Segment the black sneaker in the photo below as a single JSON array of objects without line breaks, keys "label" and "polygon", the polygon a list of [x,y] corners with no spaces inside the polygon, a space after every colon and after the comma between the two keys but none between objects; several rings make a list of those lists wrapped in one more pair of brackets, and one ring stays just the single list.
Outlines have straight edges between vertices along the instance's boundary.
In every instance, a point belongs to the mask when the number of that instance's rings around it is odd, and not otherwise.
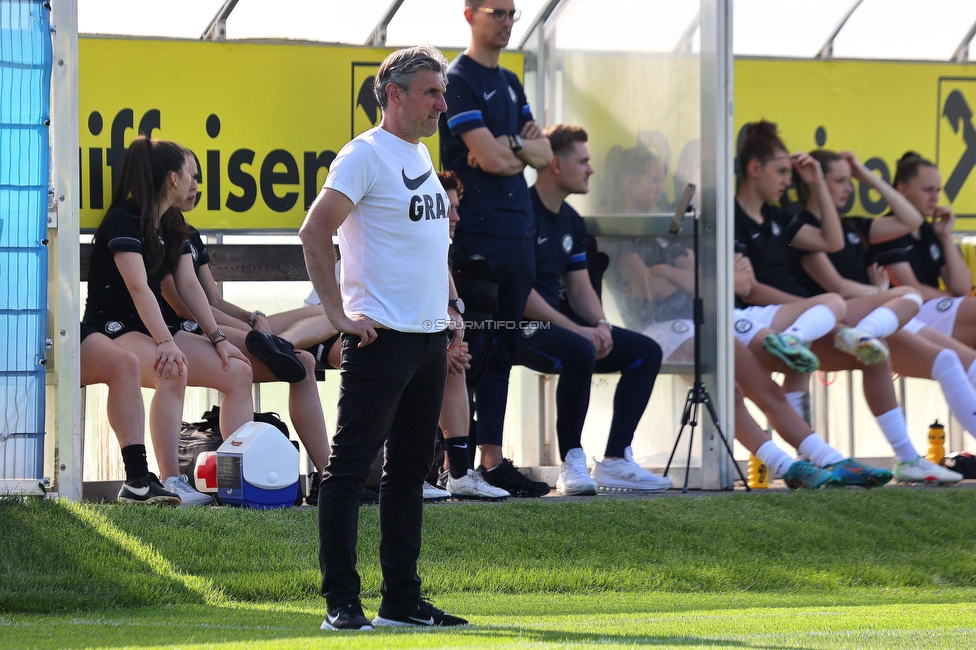
[{"label": "black sneaker", "polygon": [[277,379],[290,383],[296,383],[305,379],[307,373],[304,365],[295,353],[293,345],[289,342],[272,334],[252,329],[245,337],[245,345],[247,350],[257,359],[266,366]]},{"label": "black sneaker", "polygon": [[308,488],[308,493],[305,499],[305,503],[310,506],[317,506],[320,481],[320,476],[318,471],[307,474]]},{"label": "black sneaker", "polygon": [[373,631],[374,629],[369,620],[365,617],[361,605],[357,600],[326,609],[328,614],[319,629],[333,631]]},{"label": "black sneaker", "polygon": [[455,626],[468,625],[468,621],[462,618],[448,614],[436,607],[425,598],[421,598],[414,611],[406,614],[386,611],[381,605],[378,615],[373,619],[372,624],[378,627],[419,626]]},{"label": "black sneaker", "polygon": [[117,501],[129,504],[176,506],[181,505],[181,498],[176,494],[165,489],[155,474],[149,473],[146,477],[123,483],[117,497]]},{"label": "black sneaker", "polygon": [[507,491],[513,497],[540,497],[550,493],[550,486],[544,482],[531,480],[521,473],[510,459],[503,459],[500,465],[489,471],[482,466],[477,469],[485,481],[491,485]]}]

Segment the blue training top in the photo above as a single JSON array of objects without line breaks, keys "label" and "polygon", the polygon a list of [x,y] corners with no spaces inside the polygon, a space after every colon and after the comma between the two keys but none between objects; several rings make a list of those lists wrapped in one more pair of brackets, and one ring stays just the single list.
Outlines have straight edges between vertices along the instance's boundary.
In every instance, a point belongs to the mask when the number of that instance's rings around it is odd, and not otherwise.
[{"label": "blue training top", "polygon": [[523,89],[515,74],[501,67],[487,68],[461,53],[448,68],[448,84],[446,94],[448,109],[440,118],[441,159],[444,168],[456,172],[464,186],[464,197],[459,207],[460,221],[456,227],[456,239],[469,235],[485,235],[496,238],[521,238],[533,235],[533,219],[527,184],[522,173],[505,177],[471,168],[467,164],[468,149],[461,138],[461,134],[479,127],[487,127],[494,137],[518,134],[525,123],[534,120]]},{"label": "blue training top", "polygon": [[563,273],[571,271],[588,269],[585,248],[586,227],[582,217],[564,201],[558,213],[553,213],[544,206],[534,186],[530,192],[535,217],[536,235],[535,257],[536,261],[536,281],[533,287],[546,302],[556,309],[564,311],[566,301],[562,278]]}]

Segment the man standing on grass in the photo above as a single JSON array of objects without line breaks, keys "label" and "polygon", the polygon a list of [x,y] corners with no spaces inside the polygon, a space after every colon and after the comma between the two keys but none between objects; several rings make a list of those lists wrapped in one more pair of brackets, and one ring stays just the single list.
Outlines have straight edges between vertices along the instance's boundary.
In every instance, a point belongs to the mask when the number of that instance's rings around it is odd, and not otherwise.
[{"label": "man standing on grass", "polygon": [[[519,335],[514,324],[520,321],[535,276],[532,208],[523,171],[528,166],[544,169],[551,160],[551,147],[533,118],[523,90],[515,74],[499,66],[500,52],[508,45],[513,24],[521,17],[512,0],[465,0],[464,16],[471,29],[471,44],[451,65],[449,72],[448,108],[441,120],[441,151],[444,168],[455,171],[466,189],[459,210],[461,219],[456,228],[453,255],[455,272],[464,272],[468,264],[486,261],[495,271],[505,268],[506,278],[498,288],[498,311],[494,319],[502,323],[497,329],[472,331],[468,346],[472,357],[467,381],[474,395],[477,420],[476,435],[481,454],[480,474],[490,484],[519,497],[539,497],[550,491],[546,483],[525,478],[502,453],[502,436],[510,373]],[[467,446],[468,439],[452,438],[447,444]]]},{"label": "man standing on grass", "polygon": [[[331,323],[342,335],[337,425],[329,465],[325,468],[319,491],[319,556],[327,614],[322,630],[372,630],[376,626],[446,626],[467,624],[465,620],[443,612],[421,597],[421,580],[416,570],[420,552],[423,505],[422,486],[432,461],[433,444],[446,381],[448,344],[459,345],[464,328],[454,302],[457,297],[447,268],[449,203],[421,138],[435,134],[439,115],[444,111],[447,61],[436,48],[425,46],[400,50],[388,56],[378,69],[374,89],[383,113],[381,123],[344,146],[331,166],[324,188],[313,204],[300,231],[309,276]],[[381,588],[382,602],[371,626],[360,603],[361,583],[356,567],[359,501],[372,462],[385,443],[385,461],[379,492]],[[335,277],[332,233],[338,230],[341,253],[341,293]]]},{"label": "man standing on grass", "polygon": [[[556,395],[556,427],[562,463],[556,488],[563,495],[595,495],[598,489],[609,491],[653,491],[670,489],[672,481],[641,468],[633,459],[631,441],[649,400],[663,359],[660,346],[649,337],[609,324],[590,279],[586,253],[586,227],[580,215],[564,201],[571,194],[587,194],[592,171],[586,131],[579,126],[553,125],[543,130],[554,151],[552,163],[540,173],[531,193],[536,225],[536,281],[525,307],[525,317],[547,326],[523,328],[516,362],[539,372],[560,374]],[[587,470],[586,455],[581,447],[582,431],[590,399],[592,373],[621,373],[613,401],[614,411],[603,460],[595,464],[592,479]]]}]

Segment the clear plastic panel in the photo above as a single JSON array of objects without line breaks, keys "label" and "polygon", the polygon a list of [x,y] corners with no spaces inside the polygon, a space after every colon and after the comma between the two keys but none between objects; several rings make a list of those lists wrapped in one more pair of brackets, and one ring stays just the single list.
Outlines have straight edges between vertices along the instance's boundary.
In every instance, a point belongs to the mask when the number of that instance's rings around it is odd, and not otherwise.
[{"label": "clear plastic panel", "polygon": [[833,54],[834,58],[858,58],[916,60],[949,60],[964,37],[976,22],[976,4],[971,0],[864,0],[835,39]]},{"label": "clear plastic panel", "polygon": [[[78,0],[78,28],[80,34],[110,34],[144,36],[158,36],[176,38],[199,38],[222,5],[224,0],[112,0]],[[278,12],[284,14],[283,4],[274,3],[278,8]]]},{"label": "clear plastic panel", "polygon": [[[387,44],[391,46],[406,46],[421,43],[428,43],[439,47],[462,49],[468,45],[470,40],[470,29],[464,18],[463,11],[464,3],[460,0],[405,0],[388,27]],[[518,0],[515,7],[522,12],[520,20],[513,27],[509,47],[513,48],[517,47],[541,10],[546,5],[546,0]]]},{"label": "clear plastic panel", "polygon": [[336,0],[292,0],[287,3],[258,0],[241,0],[227,20],[227,35],[229,39],[266,38],[280,38],[363,45],[390,4],[390,0],[358,0],[354,3]]},{"label": "clear plastic panel", "polygon": [[736,0],[734,6],[733,29],[733,49],[735,55],[812,58],[818,53],[858,0]]}]

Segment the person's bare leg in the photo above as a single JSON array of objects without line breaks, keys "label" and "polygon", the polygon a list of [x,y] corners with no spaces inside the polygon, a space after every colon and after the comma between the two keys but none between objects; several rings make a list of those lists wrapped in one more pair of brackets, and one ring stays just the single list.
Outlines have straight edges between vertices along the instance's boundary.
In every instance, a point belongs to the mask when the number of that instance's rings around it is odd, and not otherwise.
[{"label": "person's bare leg", "polygon": [[280,336],[294,324],[304,319],[311,318],[318,316],[324,316],[324,308],[320,305],[311,305],[269,315],[268,314],[267,319],[273,330],[276,335]]},{"label": "person's bare leg", "polygon": [[976,298],[965,298],[960,303],[952,334],[953,337],[971,348],[976,347]]},{"label": "person's bare leg", "polygon": [[898,319],[900,328],[919,312],[919,303],[904,297],[908,294],[918,294],[912,287],[903,286],[890,289],[879,294],[859,297],[849,300],[846,316],[842,319],[845,324],[854,327],[866,316],[879,307],[887,307],[893,311]]},{"label": "person's bare leg", "polygon": [[136,332],[130,332],[115,339],[117,344],[136,355],[139,360],[141,381],[143,386],[155,389],[149,412],[149,427],[161,479],[179,475],[178,448],[181,427],[184,397],[189,372],[182,375],[173,372],[168,376],[159,376],[152,366],[156,356],[156,343],[147,335]]},{"label": "person's bare leg", "polygon": [[774,382],[751,351],[736,340],[735,371],[736,383],[746,397],[756,404],[767,416],[773,428],[793,447],[798,447],[813,431],[803,418],[798,415],[789,404],[782,388]]},{"label": "person's bare leg", "polygon": [[81,342],[81,386],[102,383],[108,385],[107,418],[122,448],[134,444],[144,445],[145,441],[145,410],[141,390],[140,362],[136,355],[118,345],[102,334],[91,334]]},{"label": "person's bare leg", "polygon": [[231,357],[227,371],[223,368],[223,364],[213,345],[205,337],[185,332],[176,332],[176,341],[188,360],[188,370],[187,385],[214,388],[223,394],[220,412],[220,428],[222,436],[226,439],[246,423],[253,420],[253,404],[251,392],[252,375],[250,365],[241,359]]},{"label": "person's bare leg", "polygon": [[955,351],[966,369],[970,368],[976,360],[976,350],[963,343],[955,338],[947,336],[938,331],[933,328],[927,326],[920,329],[917,335],[933,343],[942,348],[947,348]]},{"label": "person's bare leg", "polygon": [[336,335],[337,331],[332,325],[327,316],[319,310],[319,314],[296,321],[278,335],[290,342],[297,348],[305,348],[322,342]]},{"label": "person's bare leg", "polygon": [[771,324],[771,330],[778,332],[782,332],[801,316],[805,312],[817,305],[823,305],[831,310],[838,321],[846,315],[847,303],[838,294],[826,293],[811,298],[807,298],[799,301],[781,305],[775,315]]}]

